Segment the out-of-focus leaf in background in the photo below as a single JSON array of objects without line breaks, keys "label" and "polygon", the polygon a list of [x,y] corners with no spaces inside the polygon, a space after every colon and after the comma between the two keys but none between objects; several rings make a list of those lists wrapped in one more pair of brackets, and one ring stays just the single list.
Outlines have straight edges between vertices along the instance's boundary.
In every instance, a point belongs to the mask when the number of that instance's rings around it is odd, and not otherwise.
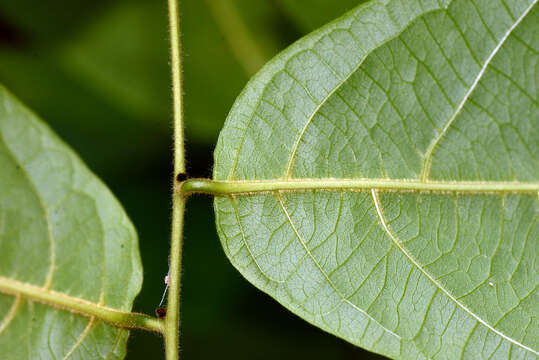
[{"label": "out-of-focus leaf in background", "polygon": [[337,1],[321,0],[276,0],[282,7],[287,16],[296,23],[299,29],[307,33],[320,27],[330,21],[337,18],[347,11],[366,1],[367,0],[341,0]]},{"label": "out-of-focus leaf in background", "polygon": [[[167,5],[165,0],[53,0],[42,2],[31,0],[1,0],[0,5],[0,81],[46,121],[84,160],[106,183],[124,206],[137,229],[145,271],[143,288],[133,307],[136,311],[153,312],[161,296],[169,246],[171,152],[172,146],[170,86],[168,56]],[[189,202],[186,220],[184,271],[182,293],[182,355],[189,359],[205,359],[217,356],[251,359],[296,358],[304,356],[314,359],[365,357],[361,351],[298,320],[244,281],[228,262],[216,237],[211,198],[193,197]],[[218,133],[233,102],[251,76],[242,66],[209,2],[214,0],[181,1],[184,62],[184,85],[188,168],[190,176],[211,176],[212,154]],[[279,0],[228,0],[266,60],[312,29],[303,26],[298,20],[307,9],[290,9]],[[128,359],[159,359],[162,355],[162,341],[159,337],[132,330],[128,346]],[[350,9],[350,0],[335,0],[328,11],[323,1],[311,7],[321,25]]]},{"label": "out-of-focus leaf in background", "polygon": [[166,7],[158,2],[122,2],[113,5],[105,12],[96,18],[94,22],[77,32],[76,36],[70,37],[66,44],[58,50],[56,56],[69,74],[92,89],[104,99],[134,119],[148,122],[155,126],[159,126],[169,113],[169,88],[161,86],[169,81],[167,41],[167,24],[161,21],[166,14]]},{"label": "out-of-focus leaf in background", "polygon": [[[93,22],[96,16],[106,11],[110,1],[104,0],[96,0],[91,2],[84,0],[74,0],[70,1],[62,0],[37,1],[31,0],[3,0],[0,4],[0,18],[5,31],[7,25],[15,27],[16,31],[10,33],[25,41],[26,45],[36,48],[52,46],[56,46],[63,38],[71,35],[73,30],[83,27],[87,24]],[[3,31],[3,36],[7,34]]]}]

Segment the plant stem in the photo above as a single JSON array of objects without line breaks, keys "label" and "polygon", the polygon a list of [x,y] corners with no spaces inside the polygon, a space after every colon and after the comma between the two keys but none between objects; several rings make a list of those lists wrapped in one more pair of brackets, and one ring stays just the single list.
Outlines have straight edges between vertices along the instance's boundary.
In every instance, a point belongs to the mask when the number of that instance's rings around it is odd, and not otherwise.
[{"label": "plant stem", "polygon": [[[169,285],[167,314],[165,320],[165,347],[167,360],[177,360],[179,356],[180,305],[181,271],[184,214],[186,198],[181,194],[173,193],[173,203],[172,226],[169,272]],[[174,183],[178,174],[185,172],[183,124],[181,56],[179,0],[168,0],[170,29],[171,55],[174,119]]]},{"label": "plant stem", "polygon": [[169,12],[170,33],[171,51],[171,68],[172,76],[173,98],[174,126],[174,168],[175,176],[179,173],[185,172],[184,143],[184,127],[183,120],[182,75],[181,48],[180,31],[179,0],[168,0]]},{"label": "plant stem", "polygon": [[341,190],[356,191],[376,189],[380,190],[403,191],[434,192],[481,193],[523,193],[536,195],[539,191],[539,182],[452,182],[432,181],[424,182],[416,180],[366,179],[309,179],[234,181],[215,181],[208,179],[189,179],[176,189],[176,192],[186,195],[193,193],[204,193],[218,196],[227,195],[257,193],[280,191],[297,191],[320,190],[336,191]]},{"label": "plant stem", "polygon": [[4,293],[22,297],[32,301],[40,302],[51,306],[69,311],[78,313],[84,316],[93,317],[118,327],[127,328],[136,328],[150,331],[163,332],[163,326],[162,321],[144,314],[127,312],[114,309],[48,289],[6,278],[0,276],[0,293]]},{"label": "plant stem", "polygon": [[179,342],[180,318],[180,301],[181,279],[181,269],[183,237],[183,224],[185,204],[186,199],[181,195],[174,196],[172,227],[172,234],[170,255],[169,278],[169,285],[167,314],[165,320],[166,360],[178,360]]}]

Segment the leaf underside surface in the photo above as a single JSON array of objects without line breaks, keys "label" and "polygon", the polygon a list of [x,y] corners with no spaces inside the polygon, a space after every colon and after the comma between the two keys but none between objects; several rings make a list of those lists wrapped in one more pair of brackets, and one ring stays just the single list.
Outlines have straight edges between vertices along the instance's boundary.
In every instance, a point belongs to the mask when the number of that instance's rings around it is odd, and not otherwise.
[{"label": "leaf underside surface", "polygon": [[[122,359],[125,355],[128,331],[107,324],[93,317],[87,317],[32,300],[18,294],[16,288],[31,284],[36,292],[51,293],[58,297],[65,295],[110,308],[129,311],[142,283],[142,271],[135,229],[118,202],[106,187],[54,133],[1,86],[0,89],[0,359]],[[11,285],[9,293],[1,292]]]},{"label": "leaf underside surface", "polygon": [[[247,86],[231,110],[215,151],[214,179],[230,182],[269,180],[305,182],[306,189],[220,196],[215,199],[216,223],[223,247],[232,264],[252,283],[305,320],[356,345],[395,359],[538,359],[539,350],[539,266],[538,185],[523,193],[522,184],[539,184],[539,110],[536,91],[539,78],[539,8],[534,1],[461,0],[429,1],[370,1],[295,43],[264,67]],[[352,179],[481,184],[510,184],[515,191],[412,191],[365,189],[308,189],[309,180],[319,184],[326,179]]]}]

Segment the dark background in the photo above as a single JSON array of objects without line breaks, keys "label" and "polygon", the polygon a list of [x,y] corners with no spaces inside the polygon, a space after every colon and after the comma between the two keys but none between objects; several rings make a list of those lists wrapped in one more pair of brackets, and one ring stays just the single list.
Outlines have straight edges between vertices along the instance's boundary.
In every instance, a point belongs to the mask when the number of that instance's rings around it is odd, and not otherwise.
[{"label": "dark background", "polygon": [[[116,194],[137,228],[144,270],[144,286],[134,305],[134,310],[153,314],[164,288],[163,278],[167,271],[171,205],[172,147],[172,130],[166,0],[1,0],[0,5],[0,81],[44,120],[79,153],[89,166]],[[211,177],[213,148],[229,108],[254,71],[290,43],[355,6],[360,0],[182,0],[181,5],[183,41],[186,138],[188,172],[191,177]],[[181,354],[186,360],[220,358],[253,359],[359,359],[376,357],[309,325],[254,288],[228,263],[216,234],[211,197],[196,196],[190,199],[186,216],[183,264]],[[128,359],[163,359],[163,340],[152,334],[133,331],[128,346]]]}]

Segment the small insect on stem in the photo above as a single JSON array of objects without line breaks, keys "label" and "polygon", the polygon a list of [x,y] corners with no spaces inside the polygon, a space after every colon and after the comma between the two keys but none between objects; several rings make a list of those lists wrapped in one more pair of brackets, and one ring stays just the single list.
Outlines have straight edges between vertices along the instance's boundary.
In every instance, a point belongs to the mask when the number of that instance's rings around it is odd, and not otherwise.
[{"label": "small insect on stem", "polygon": [[167,312],[166,308],[161,307],[163,303],[167,293],[167,291],[169,287],[169,274],[167,274],[164,279],[166,286],[164,291],[160,302],[157,309],[155,311],[157,316],[161,319],[165,317]]},{"label": "small insect on stem", "polygon": [[159,319],[163,319],[165,316],[166,318],[167,310],[166,308],[157,308],[155,311],[156,314]]}]

